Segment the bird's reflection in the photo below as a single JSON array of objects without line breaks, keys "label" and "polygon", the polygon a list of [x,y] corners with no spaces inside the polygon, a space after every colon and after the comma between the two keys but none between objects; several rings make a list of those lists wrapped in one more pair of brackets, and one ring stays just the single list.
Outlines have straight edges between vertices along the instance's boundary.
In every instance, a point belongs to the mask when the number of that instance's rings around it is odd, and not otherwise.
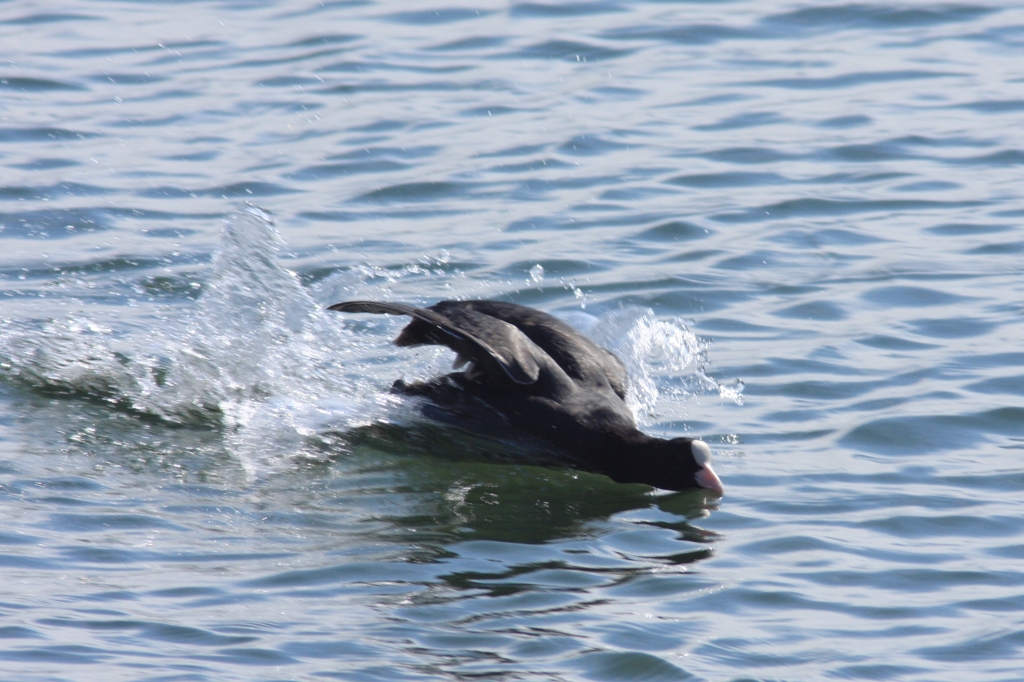
[{"label": "bird's reflection", "polygon": [[[637,523],[674,530],[681,541],[706,545],[716,540],[718,535],[691,524],[714,509],[719,496],[702,490],[673,493],[655,493],[650,487],[637,484],[618,484],[604,476],[570,469],[551,457],[558,457],[535,441],[507,440],[485,437],[447,426],[426,422],[410,426],[379,424],[351,431],[344,437],[353,450],[373,450],[389,458],[401,469],[401,490],[417,493],[420,503],[412,513],[389,516],[389,522],[414,533],[437,532],[454,540],[473,539],[534,544],[598,535],[601,531],[595,524],[631,510],[659,509],[657,521],[633,520]],[[686,563],[688,554],[695,549],[680,550],[678,563]],[[694,561],[708,554],[701,547]]]}]

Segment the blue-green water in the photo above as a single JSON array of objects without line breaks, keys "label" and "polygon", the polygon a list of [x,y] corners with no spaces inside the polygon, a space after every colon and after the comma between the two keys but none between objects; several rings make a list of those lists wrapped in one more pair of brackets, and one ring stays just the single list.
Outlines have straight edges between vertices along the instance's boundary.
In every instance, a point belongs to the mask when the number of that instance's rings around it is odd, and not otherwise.
[{"label": "blue-green water", "polygon": [[[611,2],[453,4],[307,1],[154,3],[74,0],[52,6],[19,0],[0,4],[0,659],[2,680],[899,680],[1021,680],[1024,655],[1024,14],[1018,5]],[[453,296],[509,299],[559,314],[620,353],[632,371],[631,405],[649,433],[700,436],[712,445],[727,495],[671,494],[529,463],[529,443],[488,440],[432,423],[386,390],[396,377],[422,378],[445,372],[453,357],[441,349],[398,350],[389,344],[402,320],[326,314],[322,306],[350,297],[428,303]]]}]

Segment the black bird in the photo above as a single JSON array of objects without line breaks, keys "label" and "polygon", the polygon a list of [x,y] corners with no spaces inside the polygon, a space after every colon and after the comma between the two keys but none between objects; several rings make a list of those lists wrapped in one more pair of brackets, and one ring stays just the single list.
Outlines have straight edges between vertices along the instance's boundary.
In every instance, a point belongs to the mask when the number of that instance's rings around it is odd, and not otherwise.
[{"label": "black bird", "polygon": [[429,382],[412,384],[396,381],[395,391],[422,396],[446,406],[474,397],[500,414],[515,428],[548,441],[568,453],[578,468],[604,474],[620,483],[641,483],[668,490],[683,490],[702,487],[723,495],[723,485],[711,466],[711,450],[705,442],[689,438],[661,439],[641,433],[624,401],[628,380],[626,369],[619,358],[567,324],[549,314],[518,304],[481,300],[453,301],[447,299],[425,309],[398,303],[355,301],[334,304],[327,309],[342,312],[406,315],[413,318],[393,342],[400,347],[433,344],[446,346],[457,353],[453,369],[466,369]]}]

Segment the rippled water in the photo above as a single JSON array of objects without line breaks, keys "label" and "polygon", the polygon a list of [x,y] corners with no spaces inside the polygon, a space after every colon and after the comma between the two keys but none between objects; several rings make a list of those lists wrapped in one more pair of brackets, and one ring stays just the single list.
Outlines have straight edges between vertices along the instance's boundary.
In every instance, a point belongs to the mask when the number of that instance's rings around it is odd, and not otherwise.
[{"label": "rippled water", "polygon": [[[1024,302],[1024,9],[1007,4],[565,3],[210,2],[11,1],[0,14],[0,482],[0,677],[17,680],[817,680],[1019,680],[1024,646]],[[396,377],[425,378],[447,370],[448,351],[391,347],[402,320],[325,314],[323,306],[352,296],[429,303],[448,296],[510,299],[559,314],[623,356],[634,380],[629,402],[649,433],[700,436],[712,444],[727,495],[670,494],[537,464],[527,443],[488,439],[432,423],[386,389]]]}]

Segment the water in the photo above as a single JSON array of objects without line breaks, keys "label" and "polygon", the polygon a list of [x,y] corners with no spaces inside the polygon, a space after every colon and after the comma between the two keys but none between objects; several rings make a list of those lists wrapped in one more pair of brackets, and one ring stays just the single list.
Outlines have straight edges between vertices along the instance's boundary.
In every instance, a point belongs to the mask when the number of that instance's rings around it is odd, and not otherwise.
[{"label": "water", "polygon": [[[13,0],[0,11],[0,301],[0,678],[14,680],[900,680],[1019,680],[1024,642],[1024,526],[1022,515],[1024,424],[1024,10],[1007,4],[565,3],[442,5],[371,2],[66,2],[56,6]],[[629,403],[649,433],[700,436],[712,445],[727,495],[669,494],[531,462],[529,444],[487,439],[431,423],[386,389],[396,377],[425,378],[447,370],[450,352],[389,346],[401,319],[333,316],[322,307],[350,297],[429,303],[444,297],[490,297],[530,304],[560,315],[623,356],[634,380]]]}]

